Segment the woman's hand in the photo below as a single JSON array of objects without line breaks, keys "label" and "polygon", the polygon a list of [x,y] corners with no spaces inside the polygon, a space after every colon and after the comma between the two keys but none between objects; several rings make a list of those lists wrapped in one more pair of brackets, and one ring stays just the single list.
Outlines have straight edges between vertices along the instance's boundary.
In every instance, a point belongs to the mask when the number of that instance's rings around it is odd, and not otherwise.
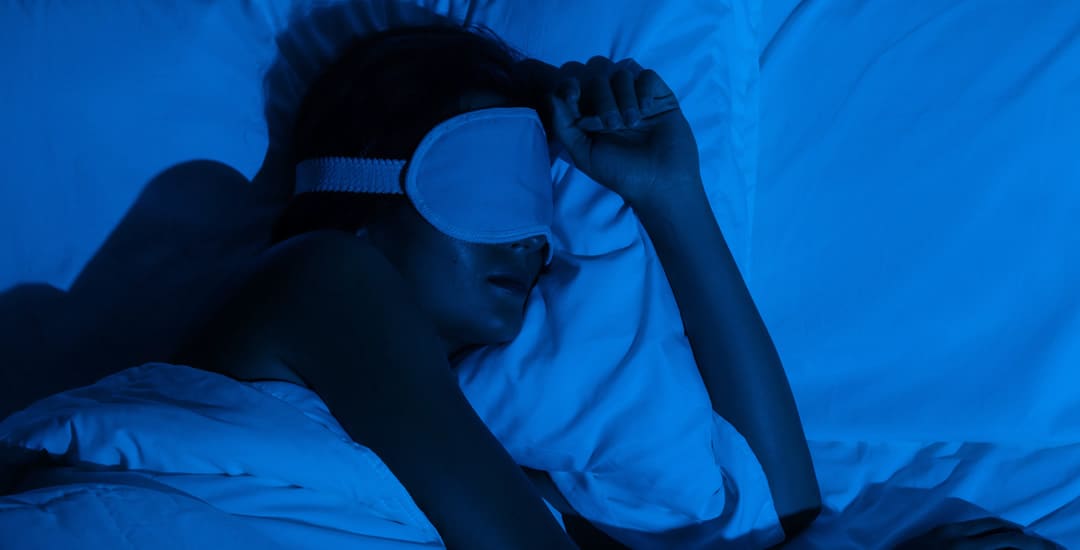
[{"label": "woman's hand", "polygon": [[934,528],[924,534],[906,541],[895,547],[894,550],[944,549],[953,550],[999,550],[1008,549],[1031,550],[1060,550],[1061,546],[1035,535],[1025,533],[1021,526],[996,518],[985,518],[976,520],[946,524]]},{"label": "woman's hand", "polygon": [[535,60],[527,60],[519,64],[523,71],[543,76],[546,99],[547,116],[557,139],[568,151],[576,167],[588,176],[621,196],[632,205],[689,185],[700,185],[700,165],[696,141],[674,93],[656,72],[643,68],[630,58],[617,64],[605,57],[595,56],[585,64],[570,61],[558,69]]}]

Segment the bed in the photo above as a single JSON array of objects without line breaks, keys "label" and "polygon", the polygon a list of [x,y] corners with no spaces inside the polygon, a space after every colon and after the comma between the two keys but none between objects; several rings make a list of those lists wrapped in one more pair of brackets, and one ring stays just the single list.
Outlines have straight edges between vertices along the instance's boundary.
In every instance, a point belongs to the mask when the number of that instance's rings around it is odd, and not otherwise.
[{"label": "bed", "polygon": [[1041,2],[1037,6],[1006,1],[876,2],[806,0],[766,2],[762,20],[759,177],[754,194],[749,283],[789,371],[823,490],[826,510],[801,543],[806,548],[876,548],[904,530],[992,514],[1023,525],[1069,548],[1080,547],[1080,489],[1077,485],[1078,402],[1076,365],[1080,363],[1080,302],[1075,283],[1080,265],[1075,217],[1080,211],[1080,156],[1076,155],[1080,52],[1080,6],[1073,2]]},{"label": "bed", "polygon": [[[36,497],[0,497],[0,523],[51,526],[57,544],[87,536],[95,511],[154,526],[138,507],[185,520],[162,525],[180,548],[219,543],[265,547],[357,543],[389,548],[438,547],[442,542],[374,455],[348,443],[316,402],[282,388],[243,387],[157,362],[217,296],[232,270],[264,249],[267,229],[288,196],[290,171],[282,161],[287,115],[313,72],[349,32],[436,16],[485,23],[531,55],[555,64],[599,54],[656,67],[678,93],[699,142],[710,205],[783,359],[803,420],[824,498],[824,513],[791,548],[886,548],[935,524],[992,515],[1019,523],[1067,547],[1080,547],[1080,447],[1073,367],[1080,359],[1080,300],[1070,284],[1080,274],[1079,233],[1071,228],[1080,204],[1069,184],[1080,174],[1080,156],[1070,149],[1077,116],[1080,8],[1066,1],[1045,2],[1038,11],[1007,2],[703,1],[612,11],[610,2],[369,2],[263,0],[245,3],[109,2],[96,7],[19,1],[2,6],[2,64],[11,77],[0,90],[9,131],[0,138],[8,159],[0,169],[0,348],[2,365],[0,442],[49,451],[69,470],[39,480]],[[767,547],[781,535],[761,469],[736,430],[711,412],[655,253],[629,210],[562,160],[554,163],[560,271],[531,302],[523,337],[506,347],[484,351],[464,364],[459,378],[472,404],[519,462],[546,471],[579,512],[633,548]],[[136,420],[151,412],[184,428],[249,427],[220,439],[241,438],[267,451],[246,456],[234,447],[172,443],[190,454],[144,453],[160,431]],[[291,477],[316,458],[295,450],[275,452],[273,426],[286,426],[340,459],[327,472],[351,472],[345,491],[316,476]],[[622,304],[628,294],[643,299],[616,319],[589,313],[584,303]],[[379,504],[331,515],[327,503],[364,497]],[[138,463],[152,476],[94,470]],[[266,413],[257,419],[238,414],[238,402]],[[161,532],[147,527],[130,536],[153,541]],[[596,291],[615,272],[627,281]]]}]

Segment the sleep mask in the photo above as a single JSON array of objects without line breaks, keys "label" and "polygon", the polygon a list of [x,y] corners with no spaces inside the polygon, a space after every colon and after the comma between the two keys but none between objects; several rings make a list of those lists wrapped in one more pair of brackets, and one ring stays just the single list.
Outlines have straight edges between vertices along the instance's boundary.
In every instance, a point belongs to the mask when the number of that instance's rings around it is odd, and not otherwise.
[{"label": "sleep mask", "polygon": [[426,135],[409,160],[336,157],[310,159],[297,164],[295,193],[338,191],[383,194],[404,194],[426,221],[444,234],[463,241],[484,244],[512,243],[530,237],[545,236],[548,248],[545,264],[550,264],[553,255],[552,246],[553,193],[547,137],[537,111],[529,108],[489,108],[461,114],[439,124]]}]

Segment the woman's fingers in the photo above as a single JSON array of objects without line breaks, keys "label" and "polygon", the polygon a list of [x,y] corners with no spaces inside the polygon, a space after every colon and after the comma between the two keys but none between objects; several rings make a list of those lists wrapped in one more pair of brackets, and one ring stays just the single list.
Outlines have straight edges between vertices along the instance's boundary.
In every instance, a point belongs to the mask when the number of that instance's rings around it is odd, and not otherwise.
[{"label": "woman's fingers", "polygon": [[657,73],[650,69],[646,69],[641,72],[636,82],[636,89],[640,102],[643,117],[650,117],[665,113],[679,108],[678,100],[674,93]]},{"label": "woman's fingers", "polygon": [[586,106],[582,96],[587,93],[584,84],[590,76],[588,67],[581,63],[574,60],[563,64],[559,69],[559,75],[564,83],[565,89],[569,89],[572,82],[575,87],[576,97],[570,98],[564,94],[562,98],[568,101],[573,121],[582,129],[588,131],[603,131],[603,123],[594,113],[584,112]]},{"label": "woman's fingers", "polygon": [[577,111],[574,116],[578,126],[584,131],[597,132],[608,130],[618,130],[633,126],[642,120],[665,114],[680,108],[676,95],[655,71],[643,68],[632,58],[623,59],[617,64],[607,57],[595,56],[586,63],[568,62],[558,69],[561,80],[576,78],[580,87],[580,97],[576,105],[572,105]]},{"label": "woman's fingers", "polygon": [[574,163],[580,167],[587,167],[588,157],[589,138],[578,124],[581,118],[577,105],[577,101],[573,99],[576,86],[576,80],[572,79],[564,85],[561,93],[552,94],[548,98],[550,108],[552,112],[552,126],[557,138],[569,152]]},{"label": "woman's fingers", "polygon": [[611,78],[610,84],[624,125],[628,127],[635,126],[642,119],[634,77],[629,69],[623,68],[615,71]]},{"label": "woman's fingers", "polygon": [[563,82],[558,91],[558,96],[565,101],[569,113],[575,121],[582,117],[580,110],[581,85],[577,78],[568,78]]},{"label": "woman's fingers", "polygon": [[606,129],[614,129],[622,127],[622,118],[617,101],[612,90],[610,81],[613,65],[611,60],[603,56],[594,56],[586,64],[587,75],[584,83],[584,105],[581,110],[585,116],[593,115],[598,116]]}]

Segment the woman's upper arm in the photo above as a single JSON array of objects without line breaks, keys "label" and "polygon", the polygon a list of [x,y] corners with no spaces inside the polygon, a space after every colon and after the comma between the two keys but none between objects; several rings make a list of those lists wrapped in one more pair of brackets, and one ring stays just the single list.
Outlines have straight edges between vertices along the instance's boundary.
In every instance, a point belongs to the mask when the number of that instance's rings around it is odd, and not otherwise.
[{"label": "woman's upper arm", "polygon": [[319,396],[351,437],[374,451],[402,483],[450,548],[556,548],[573,546],[513,460],[480,419],[461,392],[431,322],[423,314],[393,266],[376,250],[345,233],[319,233],[290,240],[275,251],[236,299],[247,313],[233,322],[250,324],[248,347],[268,347]]}]

